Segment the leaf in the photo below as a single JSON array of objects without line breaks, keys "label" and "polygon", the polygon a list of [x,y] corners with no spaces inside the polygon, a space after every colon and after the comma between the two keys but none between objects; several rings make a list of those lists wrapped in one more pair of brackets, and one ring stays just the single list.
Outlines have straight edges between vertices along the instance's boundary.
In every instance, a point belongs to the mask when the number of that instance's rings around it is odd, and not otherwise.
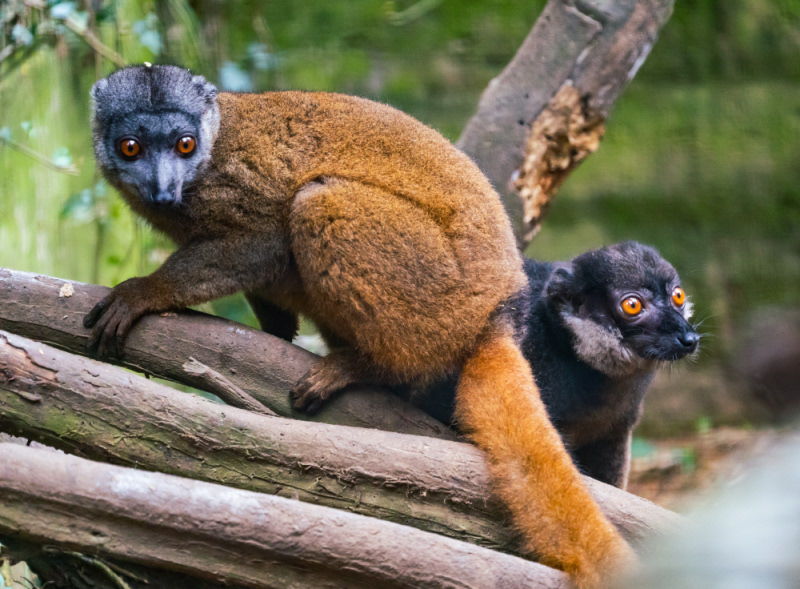
[{"label": "leaf", "polygon": [[149,13],[145,19],[135,22],[133,26],[134,33],[138,35],[140,43],[155,55],[160,55],[163,48],[163,44],[162,37],[158,30],[158,19],[155,14]]},{"label": "leaf", "polygon": [[54,19],[63,20],[67,18],[71,15],[75,8],[75,2],[59,2],[51,7],[50,12],[50,16]]},{"label": "leaf", "polygon": [[92,190],[87,188],[78,193],[71,194],[68,198],[59,214],[60,220],[73,220],[82,223],[88,222],[94,219],[95,215],[95,201]]},{"label": "leaf", "polygon": [[161,36],[157,31],[151,30],[146,30],[139,37],[140,43],[153,53],[155,55],[159,55],[162,50],[162,41]]},{"label": "leaf", "polygon": [[262,71],[268,71],[274,69],[278,66],[278,61],[277,57],[274,53],[270,53],[267,46],[261,43],[252,43],[248,46],[247,51],[248,57],[255,69]]},{"label": "leaf", "polygon": [[22,24],[18,23],[12,28],[11,35],[15,43],[24,45],[28,46],[32,44],[34,40],[34,36],[30,30]]},{"label": "leaf", "polygon": [[228,61],[221,66],[219,74],[220,86],[225,90],[237,92],[249,92],[253,90],[253,85],[247,73],[241,69],[239,65],[233,62]]},{"label": "leaf", "polygon": [[55,165],[59,167],[66,168],[72,165],[72,159],[68,147],[63,146],[56,149],[53,156],[52,160]]}]

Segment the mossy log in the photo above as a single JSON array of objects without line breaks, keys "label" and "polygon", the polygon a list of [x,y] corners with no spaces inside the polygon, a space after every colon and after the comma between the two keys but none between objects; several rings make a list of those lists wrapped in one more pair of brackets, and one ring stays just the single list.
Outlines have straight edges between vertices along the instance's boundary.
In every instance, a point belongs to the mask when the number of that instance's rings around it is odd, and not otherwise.
[{"label": "mossy log", "polygon": [[[482,452],[468,444],[376,430],[305,422],[255,414],[182,393],[113,366],[63,352],[41,343],[0,331],[0,430],[94,459],[147,469],[305,501],[384,519],[504,551],[514,551],[517,546],[507,524],[505,511],[491,499],[489,475]],[[670,529],[677,516],[644,500],[587,478],[592,494],[611,521],[632,541]]]}]

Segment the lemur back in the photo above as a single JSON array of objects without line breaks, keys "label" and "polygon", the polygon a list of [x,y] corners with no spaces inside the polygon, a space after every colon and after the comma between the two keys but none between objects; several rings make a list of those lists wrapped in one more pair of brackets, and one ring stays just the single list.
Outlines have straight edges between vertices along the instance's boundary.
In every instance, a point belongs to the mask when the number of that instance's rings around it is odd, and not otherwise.
[{"label": "lemur back", "polygon": [[89,343],[103,355],[120,355],[126,334],[140,315],[188,306],[243,290],[265,331],[289,339],[296,332],[298,312],[315,321],[331,350],[297,385],[292,393],[295,409],[314,412],[335,393],[352,384],[370,382],[391,385],[424,384],[460,368],[456,407],[465,430],[487,453],[498,496],[508,505],[527,551],[570,573],[580,587],[591,588],[632,559],[632,552],[591,499],[544,410],[528,366],[519,349],[514,299],[526,286],[521,258],[498,196],[474,164],[436,132],[393,108],[357,98],[321,93],[220,94],[202,78],[171,66],[126,68],[98,82],[92,90],[95,151],[100,168],[137,212],[176,241],[180,248],[153,274],[121,283],[87,315],[84,325],[94,328]]}]

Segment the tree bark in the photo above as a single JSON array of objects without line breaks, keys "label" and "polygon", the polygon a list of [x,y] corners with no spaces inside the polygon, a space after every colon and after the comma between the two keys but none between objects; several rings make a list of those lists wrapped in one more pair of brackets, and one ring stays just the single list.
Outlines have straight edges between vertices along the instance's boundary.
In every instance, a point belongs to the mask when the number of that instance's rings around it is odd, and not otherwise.
[{"label": "tree bark", "polygon": [[[332,400],[314,418],[292,410],[289,400],[289,391],[319,357],[314,354],[262,332],[237,323],[191,311],[144,316],[132,330],[127,341],[124,359],[115,362],[127,368],[224,396],[224,387],[215,385],[208,375],[196,369],[196,363],[212,368],[228,385],[232,385],[279,415],[300,419],[401,432],[457,440],[456,434],[422,411],[383,389],[363,387],[354,388]],[[85,356],[90,332],[81,325],[84,315],[109,292],[109,288],[0,268],[0,328]]]},{"label": "tree bark", "polygon": [[457,145],[475,160],[502,196],[520,241],[526,244],[535,234],[557,189],[571,171],[590,153],[596,149],[604,129],[604,121],[616,100],[643,63],[656,40],[659,31],[671,16],[674,0],[549,0],[532,30],[512,61],[483,93],[476,113],[466,126]]},{"label": "tree bark", "polygon": [[[106,364],[75,356],[15,335],[0,332],[0,430],[94,459],[168,473],[301,500],[384,519],[504,551],[514,551],[517,543],[508,528],[505,509],[490,499],[490,479],[482,452],[469,444],[382,431],[311,423],[254,414],[177,391]],[[668,531],[679,517],[638,497],[586,478],[590,491],[609,519],[635,544],[646,536]]]},{"label": "tree bark", "polygon": [[68,549],[120,559],[256,589],[313,587],[351,589],[380,587],[393,588],[567,588],[566,575],[533,562],[403,526],[337,510],[177,477],[100,464],[74,457],[4,443],[0,449],[0,533],[39,543],[54,543]]}]

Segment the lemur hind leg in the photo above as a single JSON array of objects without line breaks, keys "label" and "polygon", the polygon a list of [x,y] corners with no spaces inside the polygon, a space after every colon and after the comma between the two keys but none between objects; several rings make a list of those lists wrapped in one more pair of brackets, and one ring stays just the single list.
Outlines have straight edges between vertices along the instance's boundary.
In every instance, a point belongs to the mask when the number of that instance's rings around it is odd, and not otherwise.
[{"label": "lemur hind leg", "polygon": [[583,473],[595,479],[617,487],[624,490],[627,486],[630,462],[631,440],[631,429],[624,429],[609,435],[605,438],[588,443],[572,451],[575,461]]},{"label": "lemur hind leg", "polygon": [[278,307],[261,296],[256,292],[246,292],[245,297],[253,311],[263,331],[287,341],[291,342],[297,333],[299,326],[299,320],[296,314]]},{"label": "lemur hind leg", "polygon": [[440,219],[421,205],[382,188],[339,178],[326,178],[306,184],[295,196],[290,216],[291,248],[308,303],[307,314],[321,329],[327,326],[337,342],[358,352],[389,383],[395,384],[438,376],[455,367],[476,339],[501,297],[493,289],[502,289],[510,280],[506,278],[475,285],[473,275],[484,268],[473,269],[475,253],[472,242],[460,236],[460,218]]}]

